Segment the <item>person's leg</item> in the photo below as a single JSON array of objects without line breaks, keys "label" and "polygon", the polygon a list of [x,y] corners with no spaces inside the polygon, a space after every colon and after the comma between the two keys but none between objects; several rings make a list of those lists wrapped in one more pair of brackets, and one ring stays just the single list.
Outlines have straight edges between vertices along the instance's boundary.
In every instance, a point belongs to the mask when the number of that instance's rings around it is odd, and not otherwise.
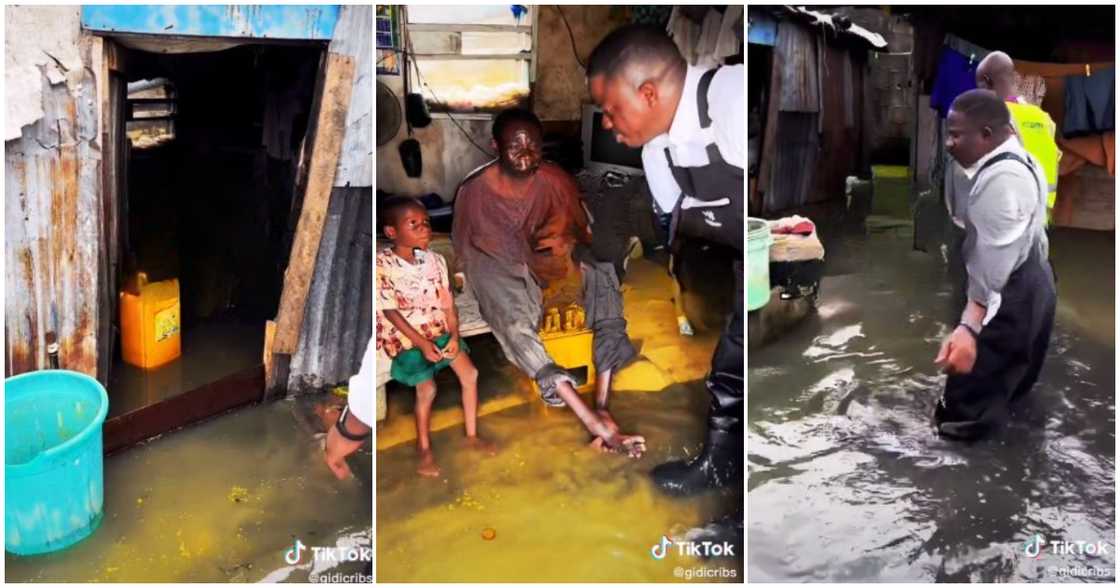
[{"label": "person's leg", "polygon": [[736,262],[734,268],[736,290],[733,310],[712,358],[711,370],[705,385],[711,397],[706,442],[701,453],[691,461],[680,460],[663,463],[650,472],[655,482],[664,492],[673,495],[691,495],[712,488],[718,488],[742,482],[743,457],[743,386],[744,382],[743,319],[743,263]]},{"label": "person's leg", "polygon": [[339,479],[347,479],[352,475],[345,458],[359,449],[372,432],[370,423],[374,423],[373,412],[373,398],[376,343],[372,337],[368,343],[360,365],[359,373],[349,379],[349,392],[346,406],[333,426],[328,426],[325,444],[325,460],[328,467]]},{"label": "person's leg", "polygon": [[348,410],[344,409],[336,424],[328,428],[325,446],[325,460],[328,467],[335,476],[341,480],[349,479],[352,475],[351,470],[346,462],[346,457],[355,452],[366,442],[372,430],[369,426],[363,423]]},{"label": "person's leg", "polygon": [[461,388],[461,401],[464,414],[464,426],[468,445],[474,448],[492,453],[495,449],[493,444],[480,439],[477,433],[478,394],[477,389],[478,371],[467,353],[462,352],[450,363],[450,367],[456,374],[459,380]]},{"label": "person's leg", "polygon": [[556,383],[554,387],[557,394],[568,406],[594,438],[590,445],[596,449],[622,452],[633,458],[639,458],[644,453],[646,448],[644,438],[640,436],[622,434],[612,419],[604,419],[595,411],[584,402],[570,381],[565,380]]},{"label": "person's leg", "polygon": [[583,276],[582,300],[587,322],[593,330],[592,355],[597,374],[594,399],[596,412],[609,428],[618,429],[609,411],[609,400],[613,374],[637,357],[637,352],[628,336],[620,285],[614,269],[610,264],[595,261],[583,254],[580,265]]},{"label": "person's leg", "polygon": [[594,399],[596,411],[601,420],[603,420],[607,427],[617,432],[619,428],[609,411],[609,400],[612,380],[613,378],[613,370],[607,369],[602,371],[597,371],[595,395]]},{"label": "person's leg", "polygon": [[435,462],[430,443],[430,424],[431,410],[436,394],[436,387],[434,379],[416,385],[415,418],[417,430],[417,439],[420,461],[417,471],[420,475],[431,477],[439,476],[440,471]]},{"label": "person's leg", "polygon": [[1007,418],[1008,404],[1017,388],[1030,374],[1031,369],[1028,351],[1031,344],[1031,323],[1039,319],[1032,314],[1031,295],[1024,287],[1023,274],[1016,271],[1005,286],[998,312],[981,331],[977,343],[977,358],[970,374],[950,375],[946,380],[944,392],[935,409],[934,420],[938,433],[947,438],[959,440],[975,440],[985,436]]},{"label": "person's leg", "polygon": [[1054,324],[1056,308],[1056,297],[1054,277],[1047,261],[1044,265],[1039,265],[1036,286],[1032,288],[1035,298],[1034,304],[1035,312],[1032,323],[1031,336],[1031,345],[1028,351],[1028,361],[1029,367],[1023,379],[1017,384],[1012,393],[1011,400],[1013,401],[1027,394],[1037,381],[1047,354]]},{"label": "person's leg", "polygon": [[[494,259],[486,263],[477,263],[467,268],[467,284],[478,303],[480,312],[508,360],[530,378],[535,378],[540,371],[553,363],[540,338],[538,328],[541,315],[541,291],[528,272],[527,268],[516,268],[504,267]],[[542,400],[552,406],[564,406],[560,398],[546,396],[542,387]]]}]

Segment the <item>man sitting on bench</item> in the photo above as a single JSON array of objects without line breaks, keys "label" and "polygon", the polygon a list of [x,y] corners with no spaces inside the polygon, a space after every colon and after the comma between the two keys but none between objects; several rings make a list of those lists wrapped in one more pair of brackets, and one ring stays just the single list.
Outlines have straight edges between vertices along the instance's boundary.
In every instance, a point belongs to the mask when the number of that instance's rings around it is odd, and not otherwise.
[{"label": "man sitting on bench", "polygon": [[[594,437],[594,445],[640,458],[645,448],[643,437],[622,434],[608,410],[611,375],[638,355],[627,335],[618,280],[612,264],[596,262],[585,249],[591,234],[574,179],[554,163],[542,161],[543,130],[540,121],[529,111],[510,109],[496,117],[493,126],[493,146],[499,157],[469,174],[457,190],[452,235],[459,270],[465,271],[467,286],[478,300],[480,311],[508,358],[538,384],[543,401],[552,406],[569,406]],[[576,390],[573,376],[554,362],[545,349],[538,331],[542,313],[542,288],[579,270],[582,274],[583,307],[594,334],[593,353],[597,377],[594,410],[582,401]]]}]

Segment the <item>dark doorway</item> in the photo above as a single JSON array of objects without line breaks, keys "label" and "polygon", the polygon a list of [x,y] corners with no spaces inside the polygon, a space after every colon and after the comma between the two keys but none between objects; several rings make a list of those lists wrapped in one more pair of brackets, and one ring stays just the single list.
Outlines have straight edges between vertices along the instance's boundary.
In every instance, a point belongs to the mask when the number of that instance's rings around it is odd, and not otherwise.
[{"label": "dark doorway", "polygon": [[[114,273],[118,292],[133,287],[140,271],[151,281],[179,280],[181,357],[156,369],[142,369],[123,362],[118,328],[109,385],[111,419],[119,416],[135,422],[138,412],[173,400],[177,411],[207,412],[180,396],[208,388],[216,400],[216,383],[233,378],[251,387],[261,366],[266,321],[276,316],[295,225],[300,209],[297,184],[301,154],[313,111],[315,90],[324,46],[320,43],[242,44],[225,49],[172,53],[124,49],[124,77],[129,87],[122,112],[128,142],[117,197],[119,262]],[[159,49],[159,41],[145,40],[144,49]],[[231,387],[225,384],[221,395],[227,398]],[[242,392],[260,397],[262,390]]]}]

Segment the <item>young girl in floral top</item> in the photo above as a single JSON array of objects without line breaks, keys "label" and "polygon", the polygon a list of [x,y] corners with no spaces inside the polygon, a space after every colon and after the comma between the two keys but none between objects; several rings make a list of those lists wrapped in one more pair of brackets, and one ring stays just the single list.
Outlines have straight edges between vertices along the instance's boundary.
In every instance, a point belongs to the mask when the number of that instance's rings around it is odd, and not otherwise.
[{"label": "young girl in floral top", "polygon": [[377,346],[392,360],[391,375],[393,379],[416,388],[415,414],[420,462],[417,470],[421,475],[434,477],[440,475],[430,446],[430,419],[432,405],[436,394],[435,373],[449,365],[460,381],[467,442],[470,447],[493,453],[493,446],[477,437],[477,371],[458,332],[459,324],[450,289],[446,262],[442,256],[428,249],[431,241],[430,222],[424,206],[412,198],[390,198],[380,208],[379,213],[384,221],[384,233],[394,244],[379,251],[376,258],[378,305],[376,332]]}]

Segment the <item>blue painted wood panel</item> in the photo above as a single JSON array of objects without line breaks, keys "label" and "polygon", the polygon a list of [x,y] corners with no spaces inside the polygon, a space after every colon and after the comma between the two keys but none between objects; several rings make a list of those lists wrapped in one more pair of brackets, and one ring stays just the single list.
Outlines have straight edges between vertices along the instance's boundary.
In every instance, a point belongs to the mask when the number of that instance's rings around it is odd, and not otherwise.
[{"label": "blue painted wood panel", "polygon": [[81,12],[82,28],[93,31],[188,36],[320,40],[330,40],[341,8],[337,5],[197,5],[190,6],[160,5],[84,5]]}]

